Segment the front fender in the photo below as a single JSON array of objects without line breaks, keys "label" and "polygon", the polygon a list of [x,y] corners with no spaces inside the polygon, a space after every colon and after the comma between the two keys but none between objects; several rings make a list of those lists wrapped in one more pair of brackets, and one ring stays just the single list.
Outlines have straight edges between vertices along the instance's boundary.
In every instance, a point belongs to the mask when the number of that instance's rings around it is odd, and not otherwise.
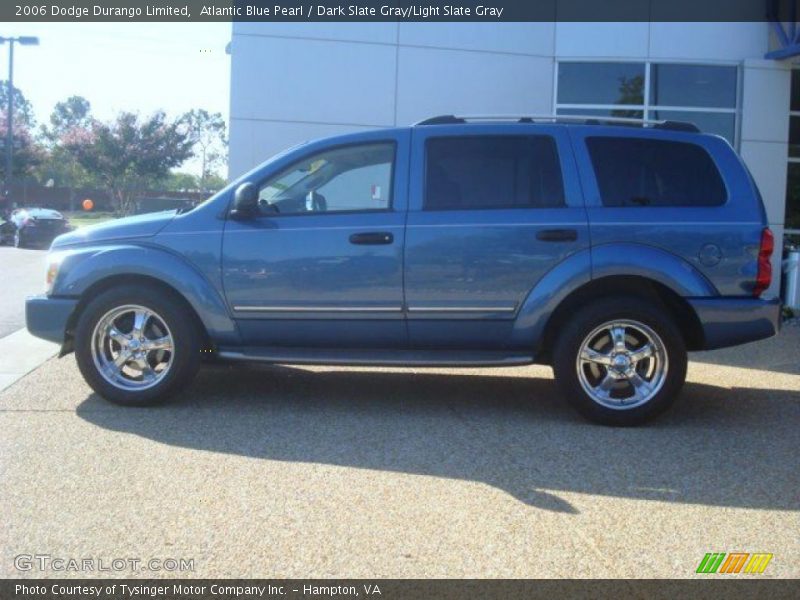
[{"label": "front fender", "polygon": [[211,283],[186,259],[161,248],[135,244],[120,244],[109,246],[82,247],[58,252],[61,263],[51,295],[55,297],[80,297],[94,285],[110,277],[130,275],[146,276],[160,281],[178,291],[191,305],[213,340],[219,343],[239,343],[238,331],[223,299]]}]

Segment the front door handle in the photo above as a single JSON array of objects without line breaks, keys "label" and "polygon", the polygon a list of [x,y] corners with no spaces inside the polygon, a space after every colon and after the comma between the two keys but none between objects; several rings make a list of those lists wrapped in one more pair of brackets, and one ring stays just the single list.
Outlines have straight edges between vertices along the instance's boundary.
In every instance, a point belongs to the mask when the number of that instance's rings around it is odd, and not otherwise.
[{"label": "front door handle", "polygon": [[360,245],[385,245],[393,243],[393,234],[389,232],[367,232],[363,233],[358,233],[352,234],[349,238],[350,243]]},{"label": "front door handle", "polygon": [[546,229],[537,231],[536,238],[541,241],[555,242],[564,241],[576,241],[578,236],[576,229]]}]

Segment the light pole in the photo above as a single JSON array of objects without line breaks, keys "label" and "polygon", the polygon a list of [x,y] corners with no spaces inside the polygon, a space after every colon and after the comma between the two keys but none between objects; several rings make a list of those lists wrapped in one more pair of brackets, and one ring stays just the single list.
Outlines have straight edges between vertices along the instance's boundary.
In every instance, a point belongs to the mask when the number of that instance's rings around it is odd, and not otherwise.
[{"label": "light pole", "polygon": [[12,179],[13,135],[13,54],[15,42],[25,45],[38,45],[39,41],[39,37],[31,36],[7,37],[0,36],[0,45],[9,42],[9,60],[7,92],[8,93],[7,104],[7,123],[5,157],[5,171],[4,194],[9,199]]}]

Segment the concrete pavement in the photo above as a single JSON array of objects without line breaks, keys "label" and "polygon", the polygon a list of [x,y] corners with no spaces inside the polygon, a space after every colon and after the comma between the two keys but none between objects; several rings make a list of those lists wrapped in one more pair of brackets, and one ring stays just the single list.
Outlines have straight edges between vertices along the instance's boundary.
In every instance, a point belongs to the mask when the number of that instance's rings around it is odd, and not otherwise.
[{"label": "concrete pavement", "polygon": [[0,392],[4,389],[57,353],[58,345],[34,337],[25,330],[25,298],[44,291],[45,260],[46,250],[19,249],[0,245],[0,262],[4,284],[0,300]]},{"label": "concrete pavement", "polygon": [[26,374],[38,367],[43,363],[57,354],[59,350],[59,345],[33,336],[25,329],[21,329],[0,339],[0,391],[4,390]]},{"label": "concrete pavement", "polygon": [[[174,405],[150,409],[124,409],[103,402],[82,382],[72,357],[50,361],[0,394],[0,576],[57,576],[65,573],[17,572],[12,561],[20,553],[73,557],[194,558],[195,570],[187,573],[122,572],[117,575],[225,577],[692,577],[705,552],[771,552],[775,556],[762,577],[800,577],[800,482],[798,452],[800,445],[800,328],[790,328],[780,338],[725,352],[694,354],[681,403],[654,425],[635,429],[604,428],[584,423],[562,404],[548,368],[425,370],[215,366],[206,369]],[[755,356],[777,368],[760,370],[739,366]]]},{"label": "concrete pavement", "polygon": [[45,261],[47,250],[19,249],[9,246],[0,246],[0,266],[2,266],[2,293],[0,293],[0,339],[24,327],[24,301],[27,296],[42,293],[45,287]]}]

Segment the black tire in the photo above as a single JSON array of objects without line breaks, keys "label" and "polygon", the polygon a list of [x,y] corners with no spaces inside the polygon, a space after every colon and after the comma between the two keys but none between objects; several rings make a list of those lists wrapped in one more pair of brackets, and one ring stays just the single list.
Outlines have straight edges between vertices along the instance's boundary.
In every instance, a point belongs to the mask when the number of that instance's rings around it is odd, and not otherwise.
[{"label": "black tire", "polygon": [[[154,286],[142,286],[124,285],[107,290],[96,297],[85,307],[78,320],[74,337],[75,354],[80,371],[93,390],[106,399],[117,404],[128,406],[147,406],[163,403],[189,383],[194,376],[201,362],[202,336],[194,316],[188,313],[191,309],[179,298]],[[109,311],[125,305],[139,305],[155,312],[171,331],[174,351],[170,368],[156,385],[145,389],[135,390],[123,389],[112,384],[101,375],[94,360],[92,350],[92,338],[96,325]]]},{"label": "black tire", "polygon": [[[687,357],[684,339],[669,313],[656,301],[650,302],[634,297],[609,297],[598,300],[579,309],[563,326],[558,335],[553,354],[553,367],[556,379],[570,404],[587,419],[596,423],[615,426],[629,426],[641,424],[664,412],[675,402],[686,377]],[[663,346],[667,367],[660,390],[643,404],[629,408],[610,408],[595,400],[584,388],[578,373],[578,358],[584,341],[600,326],[616,319],[624,319],[642,324],[657,334]],[[625,387],[624,381],[620,386]]]}]

